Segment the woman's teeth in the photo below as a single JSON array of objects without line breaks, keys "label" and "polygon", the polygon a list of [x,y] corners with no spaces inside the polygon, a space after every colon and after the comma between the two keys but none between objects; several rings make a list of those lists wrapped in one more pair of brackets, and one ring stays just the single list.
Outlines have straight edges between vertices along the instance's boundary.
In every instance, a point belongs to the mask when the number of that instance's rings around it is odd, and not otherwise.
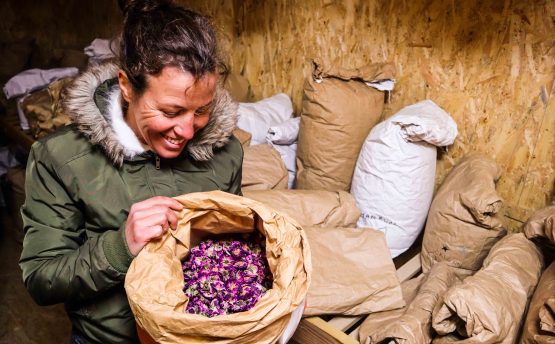
[{"label": "woman's teeth", "polygon": [[162,134],[162,135],[164,138],[165,139],[169,142],[173,144],[177,144],[176,145],[180,144],[185,140],[183,139],[179,139],[171,138]]}]

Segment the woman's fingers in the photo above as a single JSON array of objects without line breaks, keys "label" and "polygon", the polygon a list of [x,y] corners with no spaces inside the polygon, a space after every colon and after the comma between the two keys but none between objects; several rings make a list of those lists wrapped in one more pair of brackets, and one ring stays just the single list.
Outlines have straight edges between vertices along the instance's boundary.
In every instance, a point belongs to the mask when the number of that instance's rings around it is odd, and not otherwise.
[{"label": "woman's fingers", "polygon": [[178,218],[175,212],[183,209],[182,204],[176,200],[168,197],[158,196],[133,204],[129,213],[126,224],[125,231],[128,247],[131,253],[135,255],[143,248],[145,244],[155,238],[158,238],[166,232],[168,228],[177,229]]}]

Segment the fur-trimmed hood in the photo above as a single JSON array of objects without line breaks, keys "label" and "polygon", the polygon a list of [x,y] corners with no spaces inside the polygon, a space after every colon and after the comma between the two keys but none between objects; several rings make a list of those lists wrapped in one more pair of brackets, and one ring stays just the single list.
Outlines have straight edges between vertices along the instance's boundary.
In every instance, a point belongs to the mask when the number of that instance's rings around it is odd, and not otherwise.
[{"label": "fur-trimmed hood", "polygon": [[[115,165],[121,166],[123,161],[145,152],[137,137],[125,121],[122,109],[120,88],[116,85],[111,88],[108,94],[105,95],[106,108],[101,110],[95,101],[95,93],[98,87],[107,80],[115,78],[119,69],[115,63],[109,63],[98,66],[92,67],[76,79],[68,89],[64,102],[64,106],[79,131],[86,136],[93,145],[99,145]],[[218,85],[215,97],[215,104],[206,127],[196,133],[194,137],[187,145],[186,149],[193,159],[200,161],[210,160],[213,156],[214,150],[223,146],[228,142],[237,122],[237,105],[231,98],[227,91]]]}]

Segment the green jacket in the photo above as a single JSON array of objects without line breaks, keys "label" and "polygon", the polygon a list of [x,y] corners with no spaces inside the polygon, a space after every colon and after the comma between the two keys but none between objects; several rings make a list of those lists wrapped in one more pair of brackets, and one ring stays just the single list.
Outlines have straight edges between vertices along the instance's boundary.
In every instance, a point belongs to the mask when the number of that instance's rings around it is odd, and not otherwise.
[{"label": "green jacket", "polygon": [[41,305],[64,303],[74,328],[92,343],[138,343],[133,314],[129,307],[123,284],[126,272],[133,258],[126,245],[124,228],[128,213],[132,204],[157,195],[174,196],[192,192],[219,190],[241,195],[241,170],[243,154],[240,144],[231,134],[236,122],[236,106],[225,91],[217,90],[216,104],[207,126],[196,134],[180,157],[169,160],[159,159],[152,151],[145,152],[128,126],[124,125],[118,84],[110,80],[116,75],[117,67],[108,65],[84,73],[69,90],[66,107],[72,115],[73,124],[34,144],[29,157],[26,175],[26,199],[22,212],[26,232],[20,262],[26,287],[36,302]]}]

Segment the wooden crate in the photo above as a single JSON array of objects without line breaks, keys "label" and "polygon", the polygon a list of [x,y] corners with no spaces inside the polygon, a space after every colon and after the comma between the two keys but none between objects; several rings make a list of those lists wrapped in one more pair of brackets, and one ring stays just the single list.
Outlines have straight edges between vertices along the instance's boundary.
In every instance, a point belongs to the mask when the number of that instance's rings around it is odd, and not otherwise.
[{"label": "wooden crate", "polygon": [[[289,343],[292,344],[359,344],[358,337],[359,328],[366,315],[361,316],[335,316],[328,319],[323,317],[308,317],[302,319],[293,337]],[[414,248],[408,251],[406,255],[402,256],[394,260],[397,270],[397,274],[401,282],[408,280],[420,274],[421,270],[420,254],[419,252],[420,244]]]}]

